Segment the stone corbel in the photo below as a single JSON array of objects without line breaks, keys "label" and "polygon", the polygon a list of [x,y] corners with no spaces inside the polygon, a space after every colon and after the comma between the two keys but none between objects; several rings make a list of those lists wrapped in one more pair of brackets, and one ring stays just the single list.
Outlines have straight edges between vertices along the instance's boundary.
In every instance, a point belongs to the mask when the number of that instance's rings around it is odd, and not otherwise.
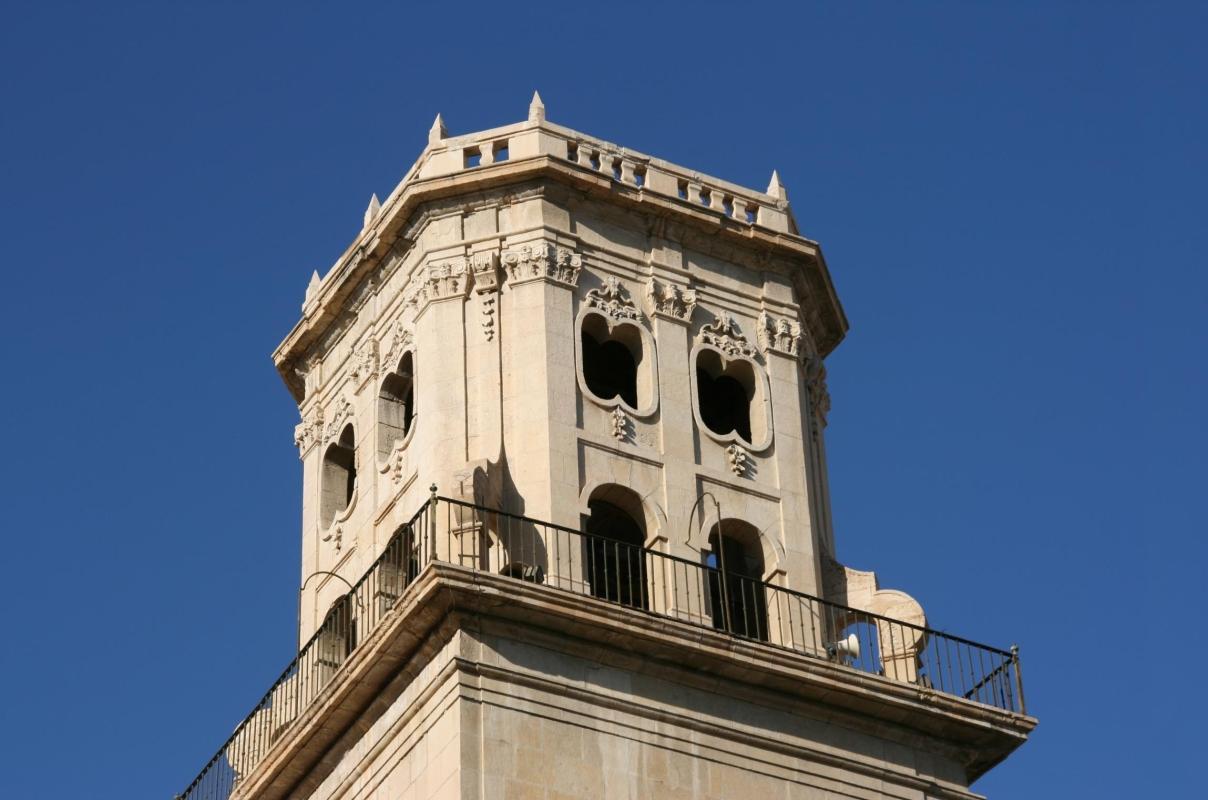
[{"label": "stone corbel", "polygon": [[697,295],[695,290],[677,286],[671,283],[664,283],[655,278],[651,278],[647,291],[648,308],[651,315],[684,324],[689,324],[697,302]]},{"label": "stone corbel", "polygon": [[582,263],[581,256],[568,248],[557,246],[549,242],[535,242],[504,251],[501,259],[510,283],[514,285],[536,280],[541,280],[570,287],[576,286]]}]

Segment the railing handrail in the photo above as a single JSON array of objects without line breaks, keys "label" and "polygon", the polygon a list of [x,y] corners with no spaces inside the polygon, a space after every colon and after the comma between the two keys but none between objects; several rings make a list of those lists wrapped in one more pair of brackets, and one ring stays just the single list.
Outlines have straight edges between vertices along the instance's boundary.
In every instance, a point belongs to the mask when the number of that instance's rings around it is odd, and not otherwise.
[{"label": "railing handrail", "polygon": [[[933,634],[1006,657],[1013,656],[1010,651],[982,643],[926,626],[922,626],[859,609],[854,608],[787,587],[770,583],[761,579],[748,576],[740,576],[764,587],[805,600],[822,604],[837,609],[857,613],[863,617],[895,624],[929,634]],[[463,507],[495,514],[557,530],[583,538],[606,538],[561,525],[445,496],[438,496],[439,501]],[[644,546],[630,545],[626,546],[656,557],[673,561],[698,569],[702,569],[720,573],[720,568],[708,566],[677,555],[651,549]],[[739,575],[731,570],[728,574]]]},{"label": "railing handrail", "polygon": [[[812,621],[816,607],[839,612],[829,618],[833,628],[838,620],[840,629],[853,622],[871,623],[879,629],[884,625],[890,632],[888,656],[891,660],[913,655],[917,662],[918,673],[908,672],[909,678],[901,678],[902,673],[895,670],[896,680],[906,680],[930,687],[941,693],[979,703],[984,702],[980,697],[988,685],[993,690],[989,692],[994,707],[1014,713],[1025,713],[1022,682],[1017,647],[1007,651],[937,630],[836,603],[796,590],[689,559],[638,545],[518,514],[436,494],[434,486],[432,495],[389,539],[383,549],[361,576],[340,599],[355,597],[361,613],[354,617],[351,612],[338,612],[336,604],[261,698],[250,713],[243,718],[196,777],[178,798],[191,798],[192,794],[206,779],[210,778],[202,792],[206,798],[225,796],[221,794],[224,786],[228,793],[233,791],[245,768],[254,768],[267,753],[287,727],[293,724],[305,709],[309,708],[326,686],[332,675],[342,667],[344,662],[376,626],[394,611],[403,592],[417,576],[435,562],[459,564],[454,559],[451,537],[446,559],[441,557],[436,537],[437,521],[435,510],[438,504],[444,503],[453,508],[467,509],[476,514],[491,514],[543,529],[542,542],[553,531],[576,537],[584,542],[603,542],[613,544],[614,574],[619,569],[617,545],[627,548],[626,553],[641,553],[638,565],[640,601],[635,600],[631,583],[628,595],[623,596],[619,589],[615,598],[607,593],[595,595],[605,601],[624,605],[630,609],[699,626],[708,621],[708,611],[698,603],[698,615],[691,621],[647,605],[646,565],[660,560],[692,570],[699,570],[702,575],[715,575],[721,582],[723,616],[730,613],[725,588],[727,580],[736,579],[762,590],[762,601],[752,594],[752,601],[757,605],[754,629],[746,615],[746,596],[743,588],[743,619],[740,625],[732,624],[728,615],[720,630],[725,634],[750,639],[755,638],[770,646],[802,652],[800,644],[792,639],[787,645],[769,640],[768,617],[767,597],[777,597],[777,614],[781,596],[797,600],[803,609],[809,609]],[[953,643],[978,651],[977,658],[981,676],[978,680],[973,661],[973,653],[966,653],[958,648],[956,670],[952,664],[952,655],[945,643],[943,660],[937,647],[932,653],[935,660],[924,663],[923,654],[932,646],[928,642],[936,640]],[[383,583],[377,583],[379,595],[389,600],[388,604],[363,603],[360,594],[373,577],[388,582],[390,587],[398,586],[398,594],[392,594],[393,588],[382,589]],[[917,642],[924,643],[915,650],[901,650],[901,642],[895,643],[896,629],[918,632]],[[399,559],[404,578],[385,570],[387,558]],[[1002,659],[996,666],[991,659],[988,672],[981,652]],[[966,666],[972,675],[973,687],[964,692],[966,673]],[[881,639],[879,644],[872,643],[880,649],[879,658],[886,658],[886,640]],[[960,688],[945,688],[945,674],[951,684],[959,676]],[[472,522],[471,526],[480,525],[483,531],[489,530],[483,517]],[[814,648],[804,650],[808,654],[820,655],[816,638]],[[710,609],[716,609],[717,596],[704,603]],[[936,688],[929,682],[933,674],[941,681],[940,687]],[[248,727],[256,720],[261,720],[260,727],[251,731]],[[324,635],[331,637],[327,649],[322,648]],[[404,550],[395,547],[399,542],[410,542]],[[476,549],[469,554],[480,558],[484,553]],[[301,698],[311,689],[314,693],[307,701]],[[281,716],[277,714],[277,703],[284,705]],[[792,636],[792,607],[789,611],[790,632]],[[363,619],[368,624],[363,630],[357,629]],[[606,550],[600,556],[606,565],[608,556]],[[672,588],[679,590],[672,572]],[[595,577],[588,579],[595,593]],[[884,662],[880,674],[888,678]],[[593,550],[589,550],[587,564],[591,563]],[[286,685],[288,681],[298,681],[292,688]],[[293,716],[282,719],[293,707]],[[861,667],[854,661],[850,664],[858,671]],[[224,757],[228,763],[225,770],[221,766]],[[488,544],[488,555],[493,552],[493,545]],[[451,525],[446,535],[452,537],[453,531]],[[239,738],[246,732],[250,734],[245,740]],[[714,616],[713,629],[719,629]],[[553,590],[565,590],[551,584]],[[336,649],[341,650],[333,657],[332,653]],[[460,558],[468,554],[463,549]],[[262,712],[273,712],[266,717]],[[431,511],[432,517],[424,518]],[[278,697],[277,690],[284,690]],[[474,565],[476,571],[483,569]],[[962,659],[968,657],[967,665]]]}]

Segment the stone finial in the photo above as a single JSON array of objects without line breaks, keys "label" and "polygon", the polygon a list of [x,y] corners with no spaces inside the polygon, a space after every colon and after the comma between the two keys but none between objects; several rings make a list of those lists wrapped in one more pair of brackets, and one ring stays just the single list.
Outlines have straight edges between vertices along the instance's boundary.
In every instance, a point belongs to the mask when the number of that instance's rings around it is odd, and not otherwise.
[{"label": "stone finial", "polygon": [[315,296],[319,289],[321,283],[321,279],[316,269],[312,274],[307,286],[305,293],[304,301],[308,302]]},{"label": "stone finial", "polygon": [[529,107],[528,116],[529,122],[540,122],[546,120],[546,115],[545,106],[538,92],[535,90]]},{"label": "stone finial", "polygon": [[364,213],[363,226],[368,227],[371,222],[377,217],[381,209],[381,204],[375,192],[372,196]]},{"label": "stone finial", "polygon": [[441,115],[438,112],[429,132],[429,144],[437,144],[444,140],[447,136],[447,129]]},{"label": "stone finial", "polygon": [[766,194],[777,198],[784,201],[788,201],[788,195],[787,190],[782,184],[776,170],[773,170],[770,182]]}]

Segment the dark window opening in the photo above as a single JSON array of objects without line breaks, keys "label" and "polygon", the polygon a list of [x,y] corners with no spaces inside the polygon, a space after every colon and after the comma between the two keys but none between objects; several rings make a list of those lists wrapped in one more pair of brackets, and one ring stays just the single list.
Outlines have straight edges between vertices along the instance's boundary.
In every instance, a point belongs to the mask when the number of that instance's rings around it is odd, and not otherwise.
[{"label": "dark window opening", "polygon": [[639,187],[644,187],[646,180],[646,169],[643,167],[635,167],[634,172],[634,184]]},{"label": "dark window opening", "polygon": [[322,493],[320,506],[321,522],[328,525],[336,515],[350,505],[354,497],[357,477],[356,466],[354,433],[351,425],[346,425],[337,442],[332,443],[327,449],[324,455],[322,477]]},{"label": "dark window opening", "polygon": [[708,572],[712,622],[715,628],[739,635],[762,640],[768,640],[766,600],[762,577],[764,566],[757,530],[739,521],[728,521],[722,526],[727,532],[720,537],[716,526],[709,538],[710,552],[706,559]]},{"label": "dark window opening", "polygon": [[467,148],[463,151],[463,166],[466,168],[478,167],[481,163],[482,157],[481,150],[477,147]]},{"label": "dark window opening", "polygon": [[609,337],[606,326],[599,317],[591,317],[584,322],[581,336],[583,363],[583,376],[588,388],[598,399],[609,401],[618,397],[632,408],[638,408],[638,392],[637,359],[627,343]]},{"label": "dark window opening", "polygon": [[734,432],[745,441],[752,442],[751,403],[754,393],[754,376],[749,365],[742,361],[730,363],[723,372],[720,356],[706,349],[701,354],[697,364],[697,383],[699,408],[702,421],[713,433],[724,436]]},{"label": "dark window opening", "polygon": [[378,395],[378,456],[384,459],[393,449],[397,442],[404,440],[411,430],[415,415],[413,358],[411,353],[406,353],[402,358],[396,370],[387,375],[383,381]]},{"label": "dark window opening", "polygon": [[600,500],[594,500],[589,503],[590,516],[587,521],[585,538],[587,575],[593,596],[633,607],[648,608],[645,561],[643,548],[645,536],[643,529],[628,513],[616,505]]},{"label": "dark window opening", "polygon": [[493,162],[497,163],[509,160],[509,141],[503,141],[501,142],[496,142],[493,146]]}]

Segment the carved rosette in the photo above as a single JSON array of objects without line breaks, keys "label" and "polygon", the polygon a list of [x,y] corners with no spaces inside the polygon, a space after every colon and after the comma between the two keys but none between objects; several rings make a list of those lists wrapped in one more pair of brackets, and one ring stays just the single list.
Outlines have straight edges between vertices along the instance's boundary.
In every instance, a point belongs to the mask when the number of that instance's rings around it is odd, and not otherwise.
[{"label": "carved rosette", "polygon": [[696,290],[678,287],[674,284],[661,282],[653,277],[648,285],[647,296],[650,311],[652,315],[683,323],[689,323],[697,303]]},{"label": "carved rosette", "polygon": [[748,472],[751,462],[751,456],[745,448],[737,444],[731,444],[725,450],[729,467],[734,474],[739,477],[744,477]]},{"label": "carved rosette", "polygon": [[482,325],[485,337],[489,341],[494,339],[495,331],[497,296],[500,287],[499,254],[494,251],[473,253],[470,258],[475,293],[480,299],[483,318]]},{"label": "carved rosette", "polygon": [[325,440],[329,440],[337,438],[346,422],[353,419],[355,412],[354,406],[348,398],[343,398],[339,403],[325,429]]},{"label": "carved rosette", "polygon": [[303,418],[301,422],[295,427],[294,436],[295,445],[299,448],[299,454],[302,458],[310,449],[322,439],[323,429],[323,409],[317,402]]},{"label": "carved rosette", "polygon": [[350,375],[353,380],[354,392],[358,394],[366,383],[377,376],[379,369],[379,344],[375,338],[370,337],[355,350],[351,360]]},{"label": "carved rosette", "polygon": [[727,356],[732,358],[741,357],[755,360],[758,356],[757,349],[748,342],[741,332],[734,318],[728,312],[721,312],[713,323],[703,327],[700,334],[700,338],[702,342],[715,348]]},{"label": "carved rosette", "polygon": [[636,321],[641,318],[641,314],[630,299],[626,290],[616,277],[608,276],[603,286],[587,292],[584,302],[587,307],[597,310],[603,315],[613,320],[631,320]]},{"label": "carved rosette", "polygon": [[573,287],[577,284],[578,276],[582,266],[582,259],[580,255],[565,247],[558,247],[548,242],[539,242],[518,247],[504,252],[501,260],[511,283],[517,284],[535,280],[544,280]]}]

